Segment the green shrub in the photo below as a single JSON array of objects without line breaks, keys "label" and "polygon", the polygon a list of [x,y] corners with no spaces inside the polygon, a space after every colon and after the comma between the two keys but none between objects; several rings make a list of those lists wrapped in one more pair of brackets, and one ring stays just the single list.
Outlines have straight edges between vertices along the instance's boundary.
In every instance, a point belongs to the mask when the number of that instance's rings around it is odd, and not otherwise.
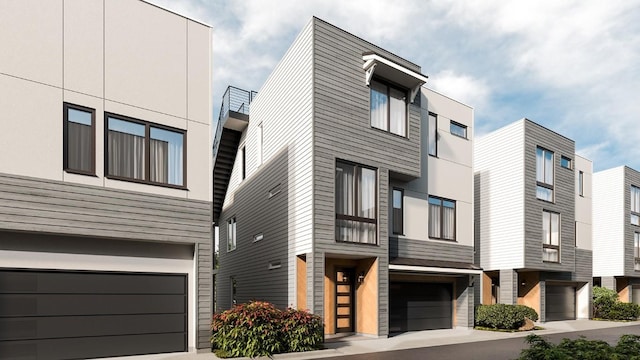
[{"label": "green shrub", "polygon": [[265,356],[285,352],[306,351],[319,348],[323,341],[323,326],[320,317],[304,311],[290,309],[283,311],[268,302],[252,301],[252,302],[235,306],[231,309],[218,314],[214,314],[212,321],[212,335],[211,340],[214,351],[219,357],[250,357]]},{"label": "green shrub", "polygon": [[632,303],[624,303],[619,300],[617,292],[610,289],[599,287],[593,287],[594,309],[594,317],[609,320],[636,320],[640,315],[640,306]]},{"label": "green shrub", "polygon": [[526,337],[525,341],[529,344],[529,348],[522,350],[520,355],[519,360],[553,360],[586,359],[603,360],[607,359],[616,360],[640,360],[640,336],[636,335],[624,335],[619,339],[618,344],[614,347],[610,346],[607,342],[600,340],[588,340],[583,337],[575,340],[564,339],[557,345],[548,342],[540,336],[534,334]]},{"label": "green shrub", "polygon": [[640,360],[640,335],[622,335],[615,347],[615,354],[617,354],[619,359],[625,359]]},{"label": "green shrub", "polygon": [[499,329],[503,329],[512,330],[520,328],[525,322],[525,318],[528,318],[533,321],[538,321],[538,315],[536,311],[529,307],[522,305],[496,304],[490,305],[481,305],[477,308],[475,320],[477,326]]}]

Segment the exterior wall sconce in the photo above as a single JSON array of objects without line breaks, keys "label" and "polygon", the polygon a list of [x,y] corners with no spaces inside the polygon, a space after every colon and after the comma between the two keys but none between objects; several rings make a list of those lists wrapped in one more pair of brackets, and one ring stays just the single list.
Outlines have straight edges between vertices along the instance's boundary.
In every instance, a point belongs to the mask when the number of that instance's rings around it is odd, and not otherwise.
[{"label": "exterior wall sconce", "polygon": [[522,281],[521,284],[521,286],[524,286],[522,287],[526,286],[526,281]]},{"label": "exterior wall sconce", "polygon": [[361,272],[358,276],[357,280],[359,284],[360,283],[363,283],[364,281],[365,276],[364,272]]}]

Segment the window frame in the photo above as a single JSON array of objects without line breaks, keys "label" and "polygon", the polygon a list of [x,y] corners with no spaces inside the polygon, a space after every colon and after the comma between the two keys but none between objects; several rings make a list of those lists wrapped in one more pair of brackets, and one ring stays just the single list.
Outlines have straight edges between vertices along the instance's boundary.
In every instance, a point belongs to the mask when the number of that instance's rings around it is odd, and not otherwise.
[{"label": "window frame", "polygon": [[[350,215],[339,214],[335,205],[336,198],[337,194],[336,190],[337,184],[334,184],[334,211],[335,215],[334,234],[337,227],[337,220],[344,220],[363,223],[374,224],[375,226],[375,243],[368,243],[357,241],[346,241],[338,239],[336,235],[335,241],[338,243],[342,243],[357,244],[379,246],[378,222],[379,210],[379,188],[378,169],[376,168],[349,161],[340,159],[336,159],[334,165],[334,169],[340,164],[346,165],[354,167],[354,192],[355,196],[354,201],[354,213],[359,213],[361,209],[359,209],[361,196],[362,196],[359,182],[355,180],[362,176],[362,168],[374,171],[375,175],[375,192],[374,202],[375,206],[374,219]],[[335,178],[335,170],[334,171],[334,180]]]},{"label": "window frame", "polygon": [[[68,173],[92,176],[96,176],[96,113],[95,109],[67,102],[63,102],[63,170]],[[91,114],[91,130],[92,134],[91,139],[92,143],[91,156],[91,169],[88,171],[70,168],[69,165],[69,135],[68,133],[69,109],[73,109]]]},{"label": "window frame", "polygon": [[[463,139],[468,139],[468,128],[467,126],[452,120],[450,120],[450,134]],[[456,133],[452,130],[454,127],[461,128],[464,132],[464,136],[460,135]]]},{"label": "window frame", "polygon": [[[236,216],[231,216],[227,221],[227,253],[231,252],[237,249],[237,223]],[[229,230],[232,229],[233,231]]]},{"label": "window frame", "polygon": [[[407,89],[401,86],[384,79],[375,76],[370,82],[369,89],[369,124],[371,128],[400,137],[405,138],[409,138],[409,122],[408,99],[409,95]],[[372,84],[376,83],[386,86],[386,92],[387,104],[386,121],[387,129],[384,129],[373,126],[371,115],[371,100]],[[391,131],[391,89],[404,93],[404,124],[405,134],[403,135]]]},{"label": "window frame", "polygon": [[[561,263],[561,243],[562,239],[561,232],[561,214],[557,212],[543,209],[543,217],[547,214],[549,214],[549,229],[544,229],[544,218],[542,221],[541,232],[542,238],[542,252],[544,255],[544,249],[549,249],[556,250],[558,255],[558,261],[545,260],[541,260],[546,263]],[[550,243],[546,243],[546,231],[548,231],[549,236],[549,240],[551,243],[552,235],[552,225],[553,215],[557,215],[558,241],[558,245],[554,245]]]},{"label": "window frame", "polygon": [[247,179],[246,178],[246,168],[247,170],[246,161],[246,147],[244,144],[241,148],[241,180]]},{"label": "window frame", "polygon": [[[640,193],[640,187],[634,185],[630,185],[630,209],[629,207],[630,215],[630,224],[636,226],[640,226],[640,203],[635,204],[636,208],[634,210],[634,191],[636,191]],[[638,223],[634,223],[632,220],[634,217],[639,220]],[[633,211],[636,210],[638,211]]]},{"label": "window frame", "polygon": [[636,271],[640,271],[640,232],[635,231],[634,234],[634,245],[633,249],[634,259],[634,270]]},{"label": "window frame", "polygon": [[580,170],[578,172],[578,195],[582,197],[584,197],[584,172]]},{"label": "window frame", "polygon": [[[392,233],[396,235],[404,235],[404,189],[395,187],[392,190],[392,208]],[[400,195],[400,208],[395,208],[395,197],[397,191]],[[397,222],[397,218],[399,215],[399,225],[400,229],[396,229]]]},{"label": "window frame", "polygon": [[[555,186],[554,188],[555,180],[555,153],[541,146],[536,146],[536,198],[542,201],[554,203],[555,201]],[[543,181],[538,180],[538,163],[537,159],[538,150],[542,150],[543,166],[541,170],[543,172],[542,176],[545,180],[547,173],[546,175],[545,166],[546,158],[545,153],[547,152],[551,154],[551,156],[552,184],[547,183]],[[551,200],[549,200],[539,197],[537,193],[538,188],[546,189],[551,191]]]},{"label": "window frame", "polygon": [[[560,165],[561,167],[566,169],[573,170],[573,160],[567,156],[561,155],[560,160]],[[565,162],[566,164],[568,166],[565,166]]]},{"label": "window frame", "polygon": [[[185,130],[155,123],[134,118],[110,112],[104,112],[104,173],[106,178],[148,185],[158,186],[182,190],[187,190],[187,131]],[[144,163],[144,175],[145,179],[138,179],[114,175],[109,174],[109,118],[142,125],[145,127],[145,137],[144,142],[145,146]],[[178,185],[151,181],[151,147],[150,143],[151,137],[151,127],[158,129],[182,134],[183,144],[182,155],[182,175],[183,173],[182,185]]]},{"label": "window frame", "polygon": [[[457,201],[455,200],[432,195],[428,195],[428,211],[430,211],[431,199],[436,199],[440,201],[439,209],[440,215],[440,236],[432,236],[431,226],[432,226],[431,221],[428,221],[428,238],[440,240],[457,242]],[[443,234],[444,222],[444,201],[452,202],[454,204],[453,208],[454,212],[453,231],[453,238],[444,238],[442,234]]]},{"label": "window frame", "polygon": [[[427,151],[429,156],[438,157],[438,115],[429,111],[428,116],[428,123],[429,127],[427,137]],[[432,131],[430,122],[431,122],[430,117],[434,118],[433,134],[434,152],[432,153],[430,149]]]}]

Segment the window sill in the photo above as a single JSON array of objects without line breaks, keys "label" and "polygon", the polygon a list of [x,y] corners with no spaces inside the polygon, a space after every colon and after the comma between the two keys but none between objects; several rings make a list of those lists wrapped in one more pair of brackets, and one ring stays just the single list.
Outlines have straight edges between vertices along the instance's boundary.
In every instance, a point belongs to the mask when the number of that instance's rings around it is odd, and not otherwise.
[{"label": "window sill", "polygon": [[555,201],[551,201],[539,198],[536,195],[536,199],[540,201],[542,201],[546,203],[553,204],[555,204]]},{"label": "window sill", "polygon": [[370,129],[371,129],[378,132],[387,134],[402,139],[409,140],[409,137],[405,135],[401,135],[393,133],[389,131],[371,126],[370,125]]},{"label": "window sill", "polygon": [[457,240],[455,239],[438,238],[434,237],[428,237],[429,240],[433,240],[442,241],[448,242],[457,243]]},{"label": "window sill", "polygon": [[76,170],[68,169],[64,169],[64,173],[65,172],[69,174],[80,175],[98,178],[98,176],[94,173],[96,172],[87,172]]},{"label": "window sill", "polygon": [[114,175],[110,175],[108,176],[104,176],[109,179],[140,184],[168,188],[179,190],[183,190],[188,191],[188,188],[185,186],[181,186],[154,182],[129,178],[113,176]]},{"label": "window sill", "polygon": [[349,241],[335,240],[336,243],[345,244],[350,244],[359,245],[370,246],[379,247],[379,244],[377,243],[371,243],[353,242]]}]

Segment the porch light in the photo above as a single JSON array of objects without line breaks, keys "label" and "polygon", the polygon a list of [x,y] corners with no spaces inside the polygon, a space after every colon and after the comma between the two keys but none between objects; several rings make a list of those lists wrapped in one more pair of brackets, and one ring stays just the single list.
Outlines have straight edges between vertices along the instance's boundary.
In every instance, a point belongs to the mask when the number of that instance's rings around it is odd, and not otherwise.
[{"label": "porch light", "polygon": [[364,272],[361,272],[358,276],[357,280],[359,284],[360,283],[363,283],[364,281],[365,276]]}]

